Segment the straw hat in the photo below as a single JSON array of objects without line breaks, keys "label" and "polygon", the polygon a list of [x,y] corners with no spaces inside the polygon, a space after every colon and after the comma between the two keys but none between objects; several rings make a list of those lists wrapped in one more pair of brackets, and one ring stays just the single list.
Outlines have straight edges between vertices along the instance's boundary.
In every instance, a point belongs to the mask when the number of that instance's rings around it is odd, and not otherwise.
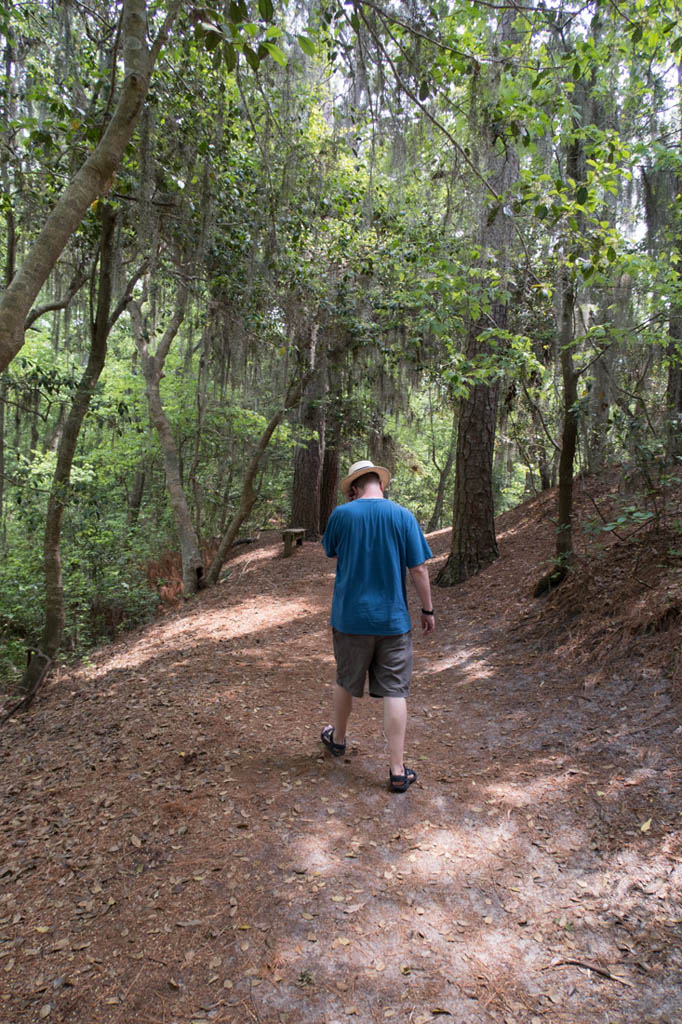
[{"label": "straw hat", "polygon": [[373,472],[378,475],[383,486],[386,487],[390,480],[390,474],[386,468],[381,466],[375,466],[370,460],[362,460],[353,464],[350,468],[347,476],[340,482],[340,488],[343,494],[347,497],[351,486],[356,479],[369,472]]}]

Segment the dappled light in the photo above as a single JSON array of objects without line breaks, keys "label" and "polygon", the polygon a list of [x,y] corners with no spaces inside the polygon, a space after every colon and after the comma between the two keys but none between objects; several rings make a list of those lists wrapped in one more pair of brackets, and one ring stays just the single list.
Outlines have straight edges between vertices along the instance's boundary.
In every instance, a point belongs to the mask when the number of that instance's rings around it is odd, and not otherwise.
[{"label": "dappled light", "polygon": [[[438,631],[428,642],[418,636],[407,747],[419,780],[405,796],[388,794],[381,707],[367,698],[355,708],[345,759],[326,756],[318,732],[327,719],[334,666],[327,620],[332,581],[321,548],[309,543],[286,561],[272,538],[233,559],[229,580],[153,625],[95,653],[90,661],[57,677],[32,715],[11,724],[13,740],[6,752],[5,836],[13,836],[2,878],[6,936],[12,947],[9,975],[23,971],[9,1004],[64,1013],[69,995],[47,993],[49,970],[63,972],[95,1020],[115,1024],[162,1019],[279,1024],[437,1020],[441,1016],[473,1024],[492,1021],[629,1024],[657,1006],[660,1021],[678,1019],[679,993],[665,981],[679,958],[680,836],[670,751],[679,747],[671,722],[642,740],[643,709],[666,690],[659,677],[649,690],[611,684],[598,704],[585,699],[567,667],[518,647],[514,630],[531,608],[516,586],[515,550],[526,548],[536,528],[515,517],[497,565],[459,590],[438,593]],[[498,619],[487,616],[492,593],[500,597]]]}]

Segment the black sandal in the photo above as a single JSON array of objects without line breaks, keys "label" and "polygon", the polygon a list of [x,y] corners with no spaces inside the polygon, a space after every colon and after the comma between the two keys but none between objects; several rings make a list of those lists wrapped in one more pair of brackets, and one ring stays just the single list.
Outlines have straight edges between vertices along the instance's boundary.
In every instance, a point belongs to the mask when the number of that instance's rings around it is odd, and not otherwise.
[{"label": "black sandal", "polygon": [[411,784],[415,782],[417,778],[416,771],[403,765],[403,774],[394,775],[389,769],[389,788],[391,792],[405,792]]},{"label": "black sandal", "polygon": [[321,731],[321,740],[325,746],[333,756],[337,757],[345,755],[346,749],[346,743],[340,744],[335,742],[333,738],[334,732],[334,728],[332,725],[328,725]]}]

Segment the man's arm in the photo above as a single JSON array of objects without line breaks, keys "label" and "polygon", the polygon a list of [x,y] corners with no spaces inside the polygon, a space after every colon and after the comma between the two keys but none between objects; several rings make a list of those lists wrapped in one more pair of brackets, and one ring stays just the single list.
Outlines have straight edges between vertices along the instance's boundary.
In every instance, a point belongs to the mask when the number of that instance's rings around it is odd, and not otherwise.
[{"label": "man's arm", "polygon": [[423,633],[426,634],[433,632],[435,628],[435,620],[433,614],[425,616],[424,611],[428,611],[433,609],[430,581],[426,562],[417,566],[409,568],[410,576],[421,601],[422,608],[421,623]]}]

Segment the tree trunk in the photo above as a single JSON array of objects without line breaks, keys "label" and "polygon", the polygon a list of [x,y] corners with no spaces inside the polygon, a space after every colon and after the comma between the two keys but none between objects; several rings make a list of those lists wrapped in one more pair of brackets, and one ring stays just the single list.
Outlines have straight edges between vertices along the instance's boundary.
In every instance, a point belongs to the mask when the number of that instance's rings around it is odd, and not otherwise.
[{"label": "tree trunk", "polygon": [[[666,398],[667,409],[666,456],[671,463],[682,456],[682,304],[678,302],[674,303],[669,315],[668,374]],[[677,235],[675,242],[678,258],[682,258],[682,227],[679,223],[679,211],[675,222]],[[673,194],[678,198],[682,193],[682,175],[676,175]],[[680,95],[679,112],[682,116],[682,67],[678,67],[678,90]],[[680,142],[682,146],[682,126],[680,132]]]},{"label": "tree trunk", "polygon": [[104,135],[56,203],[24,261],[0,299],[0,372],[4,371],[24,344],[25,323],[32,305],[67,243],[96,198],[106,193],[113,175],[129,142],[148,91],[150,74],[161,47],[165,41],[179,4],[173,3],[163,28],[150,50],[146,44],[147,16],[145,0],[124,0],[122,13],[121,44],[125,68],[125,74],[118,102]]},{"label": "tree trunk", "polygon": [[[0,544],[4,543],[5,445],[5,417],[7,390],[7,376],[0,372]],[[9,285],[15,272],[17,242],[14,213],[10,201],[6,206],[4,213],[6,229],[4,279],[3,283],[5,287]],[[4,111],[3,124],[4,144],[8,144],[9,119],[14,112],[11,94],[12,67],[14,60],[14,48],[11,38],[7,38],[4,56],[5,60],[5,77],[6,87],[3,105]],[[11,195],[7,161],[3,159],[0,163],[0,173],[4,194],[9,199]]]},{"label": "tree trunk", "polygon": [[[45,617],[41,653],[52,662],[61,648],[65,621],[65,611],[60,549],[61,528],[68,497],[71,470],[81,428],[105,362],[108,337],[111,329],[110,314],[112,291],[112,272],[114,249],[115,214],[111,207],[103,205],[98,293],[96,314],[91,331],[91,346],[87,365],[77,389],[59,441],[56,466],[48,501],[44,539]],[[32,658],[22,681],[22,692],[29,692],[34,684],[34,673],[39,669],[39,659]]]},{"label": "tree trunk", "polygon": [[608,364],[608,353],[603,353],[595,362],[593,367],[590,394],[590,408],[587,426],[586,448],[588,468],[591,473],[599,473],[605,466],[607,454],[607,438],[609,415],[611,406],[610,397],[610,378]]},{"label": "tree trunk", "polygon": [[137,523],[142,502],[146,480],[146,469],[140,466],[136,471],[133,480],[132,487],[128,496],[127,522],[128,526],[135,526]]},{"label": "tree trunk", "polygon": [[445,494],[445,489],[455,460],[457,433],[458,410],[456,409],[453,416],[451,436],[446,461],[442,469],[439,470],[439,478],[436,497],[432,514],[427,527],[427,532],[432,532],[440,527]]},{"label": "tree trunk", "polygon": [[682,457],[682,307],[678,307],[671,312],[669,323],[669,334],[670,338],[667,350],[668,361],[668,374],[666,398],[668,419],[667,440],[667,458],[671,462]]},{"label": "tree trunk", "polygon": [[0,549],[3,545],[4,531],[3,527],[4,519],[5,449],[5,408],[7,389],[7,378],[3,373],[0,377]]},{"label": "tree trunk", "polygon": [[290,389],[283,407],[273,415],[262,434],[248,464],[238,508],[221,540],[217,551],[207,573],[206,580],[208,585],[214,585],[218,580],[222,567],[242,525],[248,518],[258,495],[254,485],[260,462],[274,432],[282,420],[285,412],[300,400],[300,387],[296,386]]},{"label": "tree trunk", "polygon": [[339,450],[336,438],[332,442],[328,442],[325,447],[320,488],[320,511],[319,530],[323,533],[333,510],[336,506],[339,476]]},{"label": "tree trunk", "polygon": [[[492,476],[493,455],[497,414],[498,386],[481,384],[473,386],[460,404],[457,433],[455,485],[451,550],[447,561],[436,578],[436,585],[451,586],[464,581],[479,572],[499,556],[495,533]],[[475,345],[476,339],[472,329],[471,345]]]},{"label": "tree trunk", "polygon": [[[314,338],[311,359],[312,375],[304,396],[300,424],[313,435],[298,444],[295,453],[292,492],[291,526],[305,528],[307,540],[319,539],[320,534],[320,514],[321,502],[320,493],[325,445],[325,424],[326,414],[325,397],[328,391],[328,384],[326,360],[323,356],[316,361],[314,349],[316,338]],[[313,330],[317,336],[317,328]]]},{"label": "tree trunk", "polygon": [[163,376],[163,369],[169,349],[184,319],[187,297],[186,289],[181,287],[175,312],[153,356],[150,352],[148,335],[139,305],[133,300],[128,305],[145,381],[151,421],[159,439],[164,465],[167,488],[173,510],[176,529],[181,550],[184,596],[188,598],[196,593],[204,584],[204,567],[197,536],[182,483],[179,453],[172,430],[164,409],[160,393],[160,382]]},{"label": "tree trunk", "polygon": [[[463,581],[482,570],[499,555],[495,534],[493,491],[493,463],[499,384],[476,383],[460,404],[457,437],[454,504],[451,552],[435,582],[441,586],[450,586]],[[519,176],[519,160],[512,137],[499,145],[500,127],[490,115],[498,98],[500,66],[491,68],[487,91],[480,82],[481,95],[474,94],[472,101],[472,133],[481,140],[484,173],[494,195],[493,203],[481,202],[479,216],[480,266],[485,271],[493,267],[500,283],[493,287],[506,289],[511,256],[509,250],[513,228],[512,218],[506,211],[503,198]],[[469,324],[466,355],[473,361],[491,351],[480,335],[492,326],[504,332],[507,322],[507,299],[493,297],[489,315]],[[500,18],[499,39],[508,40],[514,36],[514,11],[504,10]]]},{"label": "tree trunk", "polygon": [[564,403],[563,423],[559,469],[558,514],[556,549],[557,568],[563,572],[568,568],[573,554],[572,520],[574,465],[578,432],[578,419],[576,405],[578,396],[577,387],[578,376],[575,371],[572,350],[574,333],[575,289],[568,267],[562,271],[561,295],[561,315],[559,341]]}]

